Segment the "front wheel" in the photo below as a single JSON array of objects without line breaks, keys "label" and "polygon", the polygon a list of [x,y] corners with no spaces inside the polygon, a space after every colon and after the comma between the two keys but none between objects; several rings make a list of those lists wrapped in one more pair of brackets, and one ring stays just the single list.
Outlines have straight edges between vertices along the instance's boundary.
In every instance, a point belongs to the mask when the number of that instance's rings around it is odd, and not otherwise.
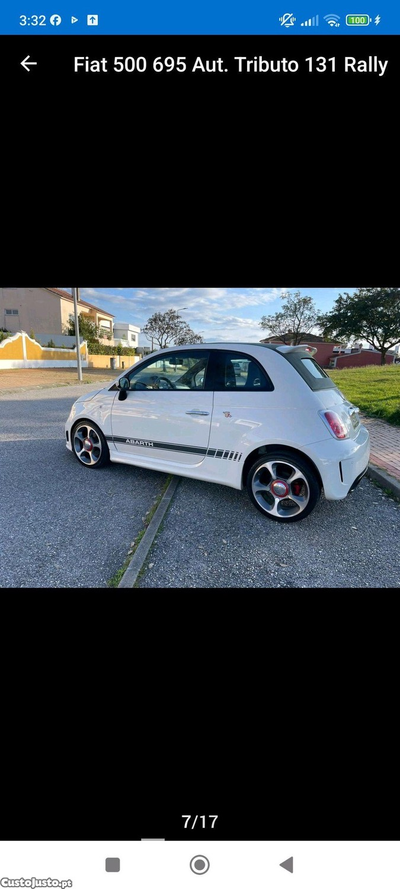
[{"label": "front wheel", "polygon": [[74,453],[79,462],[86,466],[94,468],[99,468],[105,465],[109,462],[109,449],[104,436],[100,429],[94,424],[88,421],[80,421],[73,428],[71,437],[72,447]]},{"label": "front wheel", "polygon": [[271,520],[283,522],[292,522],[300,520],[309,515],[316,505],[320,495],[320,486],[315,474],[305,461],[296,456],[292,457],[282,452],[277,451],[260,457],[252,466],[247,477],[247,488],[250,498],[255,506]]}]

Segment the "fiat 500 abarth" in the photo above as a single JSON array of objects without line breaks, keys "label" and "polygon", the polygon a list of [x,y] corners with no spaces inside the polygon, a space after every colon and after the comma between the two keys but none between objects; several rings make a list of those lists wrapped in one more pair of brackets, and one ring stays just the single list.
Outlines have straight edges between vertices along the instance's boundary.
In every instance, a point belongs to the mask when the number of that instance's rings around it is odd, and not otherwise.
[{"label": "fiat 500 abarth", "polygon": [[358,409],[348,401],[313,357],[314,347],[254,344],[222,343],[167,348],[143,359],[121,374],[110,386],[81,396],[72,407],[66,426],[66,445],[82,465],[94,470],[111,461],[147,468],[247,490],[254,505],[269,519],[291,523],[304,518],[314,509],[322,490],[327,500],[342,500],[358,483],[367,470],[369,455],[369,433],[359,420]]}]

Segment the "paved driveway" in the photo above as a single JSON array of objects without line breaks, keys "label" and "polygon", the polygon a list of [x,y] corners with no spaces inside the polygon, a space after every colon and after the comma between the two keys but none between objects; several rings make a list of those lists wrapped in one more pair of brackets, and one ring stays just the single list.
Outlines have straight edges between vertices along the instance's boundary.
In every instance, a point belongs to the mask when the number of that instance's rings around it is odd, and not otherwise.
[{"label": "paved driveway", "polygon": [[1,499],[0,550],[1,555],[0,587],[68,587],[104,587],[124,562],[131,543],[143,526],[142,518],[152,506],[167,479],[164,474],[115,464],[98,471],[85,470],[65,447],[64,426],[71,405],[82,392],[99,388],[98,383],[59,388],[14,392],[0,397],[0,491]]}]

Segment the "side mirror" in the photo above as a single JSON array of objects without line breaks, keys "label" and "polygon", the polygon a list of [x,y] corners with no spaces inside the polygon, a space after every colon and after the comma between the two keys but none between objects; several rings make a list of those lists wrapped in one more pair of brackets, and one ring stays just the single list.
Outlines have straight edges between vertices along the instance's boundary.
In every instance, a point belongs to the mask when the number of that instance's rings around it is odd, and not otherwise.
[{"label": "side mirror", "polygon": [[130,384],[129,379],[126,377],[121,377],[118,383],[119,389],[118,400],[125,400],[127,397],[127,391],[129,390]]}]

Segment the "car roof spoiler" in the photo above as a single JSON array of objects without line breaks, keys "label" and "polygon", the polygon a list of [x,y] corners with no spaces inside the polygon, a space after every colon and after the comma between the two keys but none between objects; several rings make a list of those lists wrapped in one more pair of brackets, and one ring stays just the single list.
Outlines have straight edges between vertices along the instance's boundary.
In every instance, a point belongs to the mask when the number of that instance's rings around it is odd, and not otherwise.
[{"label": "car roof spoiler", "polygon": [[306,351],[313,355],[317,352],[317,348],[313,346],[306,344],[302,344],[298,345],[291,346],[287,345],[277,346],[276,350],[284,353],[291,352],[302,352]]}]

